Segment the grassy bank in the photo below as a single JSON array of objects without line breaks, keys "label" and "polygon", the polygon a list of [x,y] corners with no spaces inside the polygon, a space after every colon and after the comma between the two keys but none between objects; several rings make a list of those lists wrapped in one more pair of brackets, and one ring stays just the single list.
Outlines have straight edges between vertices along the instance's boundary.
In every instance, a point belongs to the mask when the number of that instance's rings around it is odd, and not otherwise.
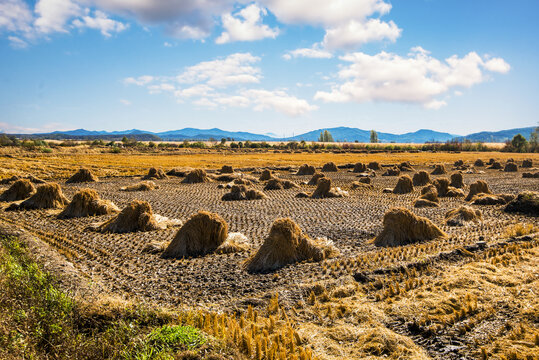
[{"label": "grassy bank", "polygon": [[24,245],[14,237],[0,236],[0,358],[5,359],[183,359],[211,359],[240,358],[233,350],[227,348],[220,342],[194,326],[186,324],[185,317],[130,304],[116,304],[103,302],[87,304],[73,298],[59,289],[53,276],[44,271],[30,258]]}]

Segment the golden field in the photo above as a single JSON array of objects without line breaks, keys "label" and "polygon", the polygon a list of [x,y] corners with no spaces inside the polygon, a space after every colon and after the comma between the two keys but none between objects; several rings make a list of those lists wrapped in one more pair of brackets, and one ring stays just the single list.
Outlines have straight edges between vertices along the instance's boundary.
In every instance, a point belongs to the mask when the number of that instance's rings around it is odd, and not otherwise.
[{"label": "golden field", "polygon": [[237,152],[217,150],[192,150],[180,149],[175,152],[156,151],[152,153],[127,150],[122,153],[114,154],[107,148],[91,148],[83,146],[73,148],[55,148],[54,153],[48,154],[1,148],[0,154],[3,158],[0,170],[0,177],[4,178],[13,175],[29,173],[45,178],[66,177],[82,166],[87,167],[100,176],[124,176],[139,175],[146,172],[149,167],[157,167],[165,169],[180,167],[207,168],[205,169],[219,168],[225,164],[235,167],[298,166],[305,163],[316,166],[320,166],[329,161],[339,164],[376,161],[382,164],[391,164],[409,161],[413,164],[422,165],[438,163],[452,163],[458,160],[472,162],[479,158],[487,161],[491,158],[505,162],[509,157],[518,161],[529,158],[539,161],[539,154],[522,154],[495,152],[465,152],[459,153],[437,152],[416,152],[338,153],[331,152],[317,153],[302,152],[298,153],[253,151],[247,152]]},{"label": "golden field", "polygon": [[[539,155],[492,152],[433,153],[429,152],[326,153],[200,150],[186,149],[138,152],[128,148],[115,155],[107,147],[54,147],[52,154],[2,148],[1,178],[31,174],[55,183],[70,204],[50,208],[6,210],[19,202],[1,203],[0,218],[0,358],[163,359],[203,360],[249,360],[428,359],[539,360],[539,297],[539,224],[534,214],[506,212],[505,204],[476,204],[463,198],[478,181],[486,182],[493,193],[514,197],[525,192],[539,192],[539,179],[522,176],[538,169],[522,165],[522,159],[531,159],[537,167]],[[416,171],[428,172],[432,185],[458,172],[462,175],[461,196],[441,196],[436,207],[418,208],[413,204],[430,185],[414,185],[408,193],[394,193],[399,176],[383,176],[386,167],[371,173],[368,187],[354,186],[363,175],[344,169],[322,172],[332,185],[347,192],[346,197],[298,198],[298,192],[311,193],[319,185],[307,184],[312,175],[299,175],[289,169],[305,163],[319,167],[330,161],[338,164],[378,162],[385,165],[409,161],[413,168],[400,173],[412,177]],[[306,235],[338,249],[333,258],[299,260],[268,272],[249,272],[246,266],[270,238],[273,225],[278,218],[290,218]],[[187,222],[201,209],[222,217],[230,232],[245,236],[244,246],[230,252],[209,252],[204,255],[170,258],[161,256]],[[106,224],[118,217],[115,212],[64,219],[60,214],[74,202],[78,194],[90,191],[126,210],[133,202],[146,202],[157,217],[179,221],[169,227],[116,233],[97,230],[96,224]],[[385,215],[394,207],[406,209],[438,226],[444,237],[390,245],[378,245],[374,239],[385,231]],[[185,174],[151,179],[156,187],[146,191],[124,191],[140,182],[152,167],[167,169],[186,167],[212,169],[208,182],[189,183]],[[205,345],[167,345],[155,350],[152,334],[165,334],[169,327],[188,331]],[[224,197],[237,179],[247,180],[250,189],[265,193],[261,199],[246,201],[224,201]],[[481,219],[456,226],[447,222],[447,213],[464,206],[481,211]],[[51,286],[45,284],[20,255],[18,242],[26,245],[33,261],[60,281]],[[471,166],[477,158],[486,162],[492,158],[504,164],[512,157],[519,165],[513,172]],[[275,178],[296,184],[292,188],[268,189],[269,180],[260,180],[264,167],[271,167]],[[72,182],[65,180],[83,166],[101,178],[91,182]],[[64,291],[70,294],[58,312],[48,298]],[[59,331],[45,334],[46,346],[41,345],[42,324],[48,324]],[[214,171],[225,165],[246,169],[237,174]],[[446,173],[434,175],[431,164],[445,164]],[[32,270],[38,281],[28,281],[21,269]],[[462,159],[466,166],[459,172],[452,164]]]}]

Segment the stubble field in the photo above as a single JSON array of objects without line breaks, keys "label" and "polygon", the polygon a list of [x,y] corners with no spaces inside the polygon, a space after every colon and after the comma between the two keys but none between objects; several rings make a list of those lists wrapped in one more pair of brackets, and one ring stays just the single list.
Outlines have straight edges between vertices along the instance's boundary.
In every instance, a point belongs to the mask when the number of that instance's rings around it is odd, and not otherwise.
[{"label": "stubble field", "polygon": [[[518,163],[531,155],[492,153],[379,153],[375,154],[291,153],[101,154],[82,151],[71,154],[9,154],[2,165],[2,176],[31,174],[59,183],[68,200],[82,188],[94,188],[102,199],[112,200],[121,210],[133,200],[147,200],[155,214],[185,222],[199,210],[217,213],[228,223],[229,231],[243,233],[248,239],[248,251],[175,259],[162,259],[160,251],[147,251],[149,244],[157,243],[166,246],[174,237],[180,226],[159,230],[121,234],[101,233],[88,229],[92,224],[106,221],[115,215],[108,215],[58,220],[59,209],[0,211],[0,219],[5,226],[24,229],[58,252],[87,280],[97,284],[102,291],[131,300],[167,307],[201,309],[214,313],[245,314],[254,309],[261,317],[252,320],[250,336],[254,339],[278,328],[293,329],[299,339],[296,344],[321,359],[368,358],[421,359],[473,359],[478,358],[539,359],[539,259],[538,216],[503,212],[504,205],[470,205],[482,212],[482,221],[461,226],[448,226],[444,221],[445,213],[467,203],[462,197],[440,197],[440,207],[414,208],[412,204],[421,194],[422,185],[405,194],[384,193],[382,189],[395,187],[399,176],[381,176],[390,165],[409,160],[415,171],[432,172],[432,164],[444,163],[449,171],[457,159],[471,166],[476,159],[496,159],[504,163],[510,156]],[[273,176],[299,184],[299,188],[264,191],[265,181],[256,182],[249,187],[265,192],[267,199],[247,201],[222,201],[221,197],[230,190],[218,187],[219,181],[195,184],[184,184],[182,176],[153,181],[160,187],[152,191],[132,192],[119,191],[121,187],[138,183],[149,168],[203,167],[211,173],[223,165],[232,165],[239,172],[258,178],[262,168],[273,169]],[[331,239],[341,255],[318,262],[300,262],[266,273],[248,273],[243,265],[265,241],[274,220],[288,216],[310,237]],[[377,247],[370,241],[382,231],[384,214],[392,207],[402,207],[429,219],[447,234],[447,238],[394,247]],[[341,164],[377,161],[384,165],[372,179],[373,188],[352,188],[359,175],[346,168],[324,173],[333,185],[349,192],[349,197],[316,199],[294,197],[301,191],[312,192],[316,186],[306,185],[311,176],[295,174],[299,165],[307,163],[318,167],[329,161]],[[539,179],[521,177],[526,168],[508,172],[477,167],[474,172],[463,171],[464,193],[477,180],[485,180],[493,193],[517,195],[524,191],[539,191]],[[65,179],[81,166],[85,166],[102,179],[94,183],[66,184]],[[453,170],[444,175],[431,175],[432,180],[449,177]],[[528,229],[531,235],[519,237],[521,229]],[[288,353],[301,356],[301,350],[288,349]]]}]

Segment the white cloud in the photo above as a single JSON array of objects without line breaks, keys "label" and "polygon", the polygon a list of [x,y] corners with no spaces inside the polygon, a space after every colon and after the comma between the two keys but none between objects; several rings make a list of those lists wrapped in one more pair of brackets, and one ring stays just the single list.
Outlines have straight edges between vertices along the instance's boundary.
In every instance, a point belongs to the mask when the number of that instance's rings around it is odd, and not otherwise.
[{"label": "white cloud", "polygon": [[63,124],[59,123],[47,123],[40,127],[27,127],[13,124],[6,122],[0,122],[0,132],[3,133],[21,134],[22,133],[28,134],[29,133],[46,133],[54,131],[64,131],[69,129],[70,125]]},{"label": "white cloud", "polygon": [[8,36],[8,40],[10,41],[10,45],[14,48],[18,49],[22,49],[28,47],[28,43],[22,39],[18,37],[14,36]]},{"label": "white cloud", "polygon": [[159,83],[161,84],[156,84],[150,85],[147,87],[150,93],[152,94],[156,94],[164,92],[173,92],[176,90],[175,86],[167,83]]},{"label": "white cloud", "polygon": [[283,58],[287,60],[294,58],[302,57],[309,58],[328,59],[334,56],[328,51],[320,48],[316,43],[313,47],[309,48],[301,48],[290,51],[283,55]]},{"label": "white cloud", "polygon": [[433,58],[427,51],[416,49],[406,57],[384,52],[374,55],[370,55],[360,52],[348,54],[339,58],[351,64],[340,69],[338,76],[344,82],[334,86],[330,92],[318,91],[315,95],[315,99],[327,102],[346,102],[353,101],[357,102],[378,101],[418,103],[427,108],[436,109],[446,105],[445,101],[441,101],[434,98],[446,93],[455,87],[467,88],[486,80],[484,70],[491,71],[484,60],[476,52],[471,52],[461,58],[455,55],[443,61]]},{"label": "white cloud", "polygon": [[[253,65],[261,60],[249,53],[235,53],[224,58],[202,62],[186,68],[183,72],[174,77],[154,76],[129,77],[123,80],[125,84],[131,84],[146,87],[150,93],[171,92],[179,104],[188,101],[197,106],[201,107],[216,108],[237,107],[244,108],[251,107],[256,111],[271,109],[290,116],[300,116],[317,109],[317,106],[309,104],[306,100],[297,98],[283,90],[272,90],[246,88],[246,86],[259,82],[262,77],[260,69]],[[176,87],[168,83],[176,80]],[[178,84],[182,88],[177,88]]]},{"label": "white cloud", "polygon": [[233,0],[133,0],[89,0],[101,8],[118,15],[129,16],[146,25],[164,25],[166,33],[179,38],[201,39],[210,35],[211,31],[215,24],[214,18],[218,17],[222,14],[228,12],[232,9],[235,1]]},{"label": "white cloud", "polygon": [[33,18],[31,10],[25,2],[21,0],[2,0],[0,3],[0,30],[4,29],[11,32],[26,32],[30,31]]},{"label": "white cloud", "polygon": [[255,4],[250,4],[238,12],[235,17],[230,13],[222,15],[222,24],[225,31],[214,41],[218,44],[222,44],[237,41],[252,41],[267,38],[274,38],[279,34],[279,30],[276,28],[272,28],[262,23],[262,16],[267,15],[267,10],[259,7]]},{"label": "white cloud", "polygon": [[410,56],[412,56],[417,53],[424,55],[428,55],[432,52],[426,50],[420,46],[416,46],[411,48],[409,53],[407,54]]},{"label": "white cloud", "polygon": [[238,95],[233,95],[229,96],[223,96],[217,97],[215,98],[215,102],[221,105],[235,107],[248,107],[251,103],[250,99],[244,96]]},{"label": "white cloud", "polygon": [[89,14],[90,10],[86,8],[86,15],[81,17],[81,19],[76,19],[72,22],[74,26],[80,28],[91,28],[100,31],[102,35],[106,37],[110,37],[112,33],[117,33],[126,30],[128,27],[128,25],[118,21],[108,18],[107,14],[101,11],[96,10],[93,17]]},{"label": "white cloud", "polygon": [[511,68],[510,65],[501,58],[493,58],[485,62],[485,68],[490,71],[504,74],[508,72]]},{"label": "white cloud", "polygon": [[144,76],[140,76],[136,78],[132,77],[129,77],[123,80],[124,84],[129,85],[135,85],[142,86],[154,81],[155,78],[153,76],[145,75]]},{"label": "white cloud", "polygon": [[292,1],[288,0],[262,0],[261,2],[284,23],[297,24],[320,25],[326,27],[337,26],[352,20],[363,20],[376,13],[383,15],[390,11],[391,5],[381,0],[364,0],[360,1],[356,0],[296,0]]},{"label": "white cloud", "polygon": [[306,100],[292,96],[281,90],[276,90],[272,91],[256,89],[252,89],[241,92],[244,97],[251,99],[254,104],[254,111],[263,111],[269,109],[273,109],[286,115],[291,116],[298,116],[306,114],[306,113],[317,109],[318,107],[314,105],[310,105]]},{"label": "white cloud", "polygon": [[182,39],[193,39],[200,40],[205,38],[209,36],[210,32],[205,29],[200,27],[187,25],[176,23],[168,26],[167,31],[169,35]]},{"label": "white cloud", "polygon": [[35,6],[35,11],[38,15],[34,22],[36,31],[42,33],[47,34],[55,32],[67,32],[66,25],[69,19],[78,16],[82,14],[82,10],[80,6],[70,0],[38,0]]},{"label": "white cloud", "polygon": [[431,100],[423,105],[424,108],[433,110],[437,110],[447,105],[448,104],[444,101],[440,100]]},{"label": "white cloud", "polygon": [[130,101],[126,99],[121,99],[119,100],[123,105],[128,106],[132,104],[131,101]]},{"label": "white cloud", "polygon": [[249,53],[235,53],[223,59],[219,59],[211,61],[202,62],[196,65],[189,67],[181,74],[177,77],[177,81],[181,83],[193,83],[204,82],[211,86],[220,87],[224,87],[237,84],[258,83],[261,77],[260,69],[251,65],[261,60],[259,57],[254,56]]},{"label": "white cloud", "polygon": [[[82,8],[78,0],[38,0],[35,4],[33,12],[27,4],[21,0],[0,0],[0,29],[13,33],[7,36],[14,48],[22,48],[42,37],[47,37],[55,33],[68,33],[74,28],[89,28],[99,30],[105,37],[109,37],[113,34],[126,30],[128,25],[116,20],[110,19],[106,13],[98,9],[94,9],[92,17],[90,8]],[[90,4],[92,0],[81,0],[80,3]]]},{"label": "white cloud", "polygon": [[214,102],[207,98],[199,98],[201,99],[194,100],[193,103],[195,105],[203,107],[207,107],[214,108],[218,106],[218,104]]},{"label": "white cloud", "polygon": [[[34,9],[35,16],[23,0],[2,0],[0,7],[0,29],[5,28],[12,32],[24,32],[31,33],[36,37],[61,32],[69,32],[72,23],[77,28],[85,27],[98,30],[107,37],[126,29],[128,25],[117,20],[112,20],[111,16],[133,18],[143,26],[162,26],[167,34],[180,38],[203,40],[209,36],[217,23],[216,19],[220,19],[224,31],[214,41],[219,44],[235,41],[252,41],[267,38],[275,38],[279,33],[279,29],[263,24],[263,18],[271,11],[279,21],[289,24],[304,24],[323,27],[327,31],[324,43],[330,49],[345,47],[359,45],[369,41],[395,38],[395,34],[400,31],[393,22],[383,22],[377,19],[368,19],[372,16],[388,14],[392,6],[383,0],[262,0],[256,3],[242,0],[66,0],[37,0]],[[245,5],[241,10],[233,13],[234,6]],[[95,16],[86,13],[87,9],[91,9]],[[342,36],[345,40],[339,41]]]},{"label": "white cloud", "polygon": [[198,84],[184,89],[176,90],[174,94],[176,97],[180,98],[203,97],[213,96],[214,90],[213,88],[205,84]]},{"label": "white cloud", "polygon": [[402,32],[393,21],[387,22],[383,22],[378,19],[371,19],[366,22],[352,20],[347,23],[335,27],[327,28],[323,43],[324,47],[331,49],[345,49],[354,48],[373,41],[381,41],[386,39],[394,43]]},{"label": "white cloud", "polygon": [[[386,40],[395,41],[400,35],[401,31],[393,21],[385,22],[378,19],[370,18],[371,16],[388,14],[391,9],[391,5],[382,0],[330,0],[264,0],[263,4],[281,21],[290,24],[304,24],[322,27],[327,31],[321,45],[327,50],[346,49],[358,47],[368,42]],[[284,59],[291,58],[293,54],[287,54]]]}]

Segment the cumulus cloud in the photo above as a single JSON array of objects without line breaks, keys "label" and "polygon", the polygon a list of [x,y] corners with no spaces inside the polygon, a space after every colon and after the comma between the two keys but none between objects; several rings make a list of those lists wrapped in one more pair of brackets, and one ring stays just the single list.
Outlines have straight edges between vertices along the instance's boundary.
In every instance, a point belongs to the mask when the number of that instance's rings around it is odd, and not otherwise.
[{"label": "cumulus cloud", "polygon": [[11,33],[8,37],[13,48],[23,48],[43,37],[48,37],[55,33],[68,33],[74,28],[88,28],[98,30],[106,37],[110,37],[114,33],[121,32],[128,28],[127,24],[112,19],[104,12],[98,9],[92,11],[89,7],[83,8],[82,4],[90,4],[90,0],[86,1],[64,0],[38,0],[35,4],[33,10],[22,0],[1,0],[0,5],[0,31],[5,30]]},{"label": "cumulus cloud", "polygon": [[35,29],[39,32],[45,34],[56,32],[67,32],[66,25],[69,19],[78,16],[82,14],[82,10],[80,6],[70,0],[39,0],[35,6],[35,11],[38,16],[34,21]]},{"label": "cumulus cloud", "polygon": [[254,56],[249,53],[235,53],[223,59],[202,62],[196,65],[188,67],[184,72],[177,77],[178,82],[183,83],[187,83],[206,82],[209,86],[222,87],[237,84],[256,83],[260,81],[261,77],[261,72],[259,68],[253,66],[252,64],[261,61],[259,57]]},{"label": "cumulus cloud", "polygon": [[323,42],[324,47],[331,49],[350,49],[374,41],[381,41],[386,39],[394,43],[402,32],[393,21],[387,22],[380,21],[379,19],[371,19],[366,22],[352,20],[342,25],[336,26],[327,29]]},{"label": "cumulus cloud", "polygon": [[[224,31],[214,40],[219,44],[237,41],[252,41],[267,38],[276,38],[280,30],[262,23],[269,10],[276,16],[277,20],[286,24],[303,24],[323,27],[327,32],[322,44],[329,49],[356,47],[368,42],[388,39],[392,41],[400,35],[400,29],[392,22],[385,22],[373,17],[387,14],[392,6],[383,0],[293,0],[261,0],[255,3],[242,0],[54,0],[36,0],[33,13],[24,0],[3,0],[0,6],[0,27],[12,32],[25,32],[43,35],[55,33],[69,32],[71,23],[77,28],[85,27],[99,30],[106,37],[126,29],[127,25],[120,21],[112,19],[110,15],[131,18],[144,26],[161,26],[168,35],[180,38],[205,40],[220,21]],[[238,11],[232,12],[238,5],[243,7]],[[94,16],[88,15],[89,10],[94,12]]]},{"label": "cumulus cloud", "polygon": [[26,32],[30,31],[33,18],[32,12],[27,4],[22,0],[2,0],[0,3],[0,30],[6,30],[12,32]]},{"label": "cumulus cloud", "polygon": [[235,107],[239,107],[243,108],[248,107],[251,103],[250,99],[248,97],[239,95],[235,95],[227,96],[229,95],[225,95],[221,96],[215,97],[215,102],[221,105]]},{"label": "cumulus cloud", "polygon": [[319,25],[328,27],[335,26],[354,20],[363,20],[376,13],[381,15],[386,14],[390,11],[391,5],[381,0],[365,0],[361,1],[355,0],[296,0],[292,1],[288,0],[263,0],[261,1],[280,21],[290,24],[296,24]]},{"label": "cumulus cloud", "polygon": [[245,88],[259,83],[262,78],[261,70],[256,65],[261,59],[249,53],[236,53],[223,58],[202,62],[184,69],[178,76],[151,76],[129,77],[123,80],[125,84],[146,87],[150,93],[170,92],[180,104],[188,101],[197,106],[210,108],[227,107],[251,108],[256,111],[271,109],[289,116],[300,116],[317,109],[317,106],[309,104],[306,100],[298,98],[289,94],[284,90],[269,90],[257,88]]},{"label": "cumulus cloud", "polygon": [[23,49],[28,47],[28,43],[24,40],[18,37],[14,36],[8,36],[8,39],[10,43],[11,47],[18,49]]},{"label": "cumulus cloud", "polygon": [[433,100],[423,104],[423,106],[424,108],[433,110],[437,110],[447,105],[447,102],[442,100]]},{"label": "cumulus cloud", "polygon": [[311,105],[305,100],[292,96],[281,90],[276,90],[272,91],[256,89],[253,89],[242,92],[242,95],[251,100],[254,104],[254,111],[262,111],[267,109],[271,109],[280,112],[289,116],[298,116],[303,115],[318,108],[317,106]]},{"label": "cumulus cloud", "polygon": [[338,74],[343,83],[333,87],[330,92],[318,91],[315,95],[315,99],[327,102],[356,102],[379,101],[417,103],[429,109],[439,109],[447,103],[436,98],[445,94],[453,88],[468,88],[486,80],[487,76],[484,71],[504,73],[508,66],[502,58],[486,60],[473,51],[462,57],[452,56],[442,61],[433,57],[422,48],[416,47],[406,58],[392,53],[382,52],[375,55],[370,55],[358,52],[345,55],[339,58],[350,64],[342,67]]},{"label": "cumulus cloud", "polygon": [[118,21],[108,18],[107,14],[101,11],[96,10],[93,17],[91,16],[89,8],[85,10],[86,14],[79,19],[75,19],[73,22],[73,26],[80,28],[89,28],[99,30],[104,37],[110,37],[112,33],[117,33],[126,30],[128,27],[128,25]]},{"label": "cumulus cloud", "polygon": [[175,91],[174,95],[178,98],[204,97],[214,96],[214,89],[206,84],[198,84],[193,86],[192,86]]},{"label": "cumulus cloud", "polygon": [[225,31],[214,41],[218,44],[222,44],[235,41],[252,41],[267,38],[274,38],[279,34],[279,30],[276,28],[272,28],[262,23],[262,17],[267,15],[267,10],[259,7],[255,4],[251,4],[241,10],[234,16],[230,13],[222,15],[222,25]]},{"label": "cumulus cloud", "polygon": [[215,18],[224,13],[230,12],[234,5],[235,1],[231,0],[140,0],[133,1],[123,0],[89,0],[99,7],[115,14],[132,17],[141,23],[147,25],[164,25],[167,33],[178,38],[201,39],[210,35],[211,31],[215,25]]},{"label": "cumulus cloud", "polygon": [[495,58],[488,60],[485,64],[485,68],[490,71],[496,72],[504,74],[508,72],[511,68],[510,65],[501,58]]},{"label": "cumulus cloud", "polygon": [[132,77],[127,77],[129,78],[124,79],[124,83],[128,85],[130,85],[130,84],[142,86],[147,84],[153,81],[154,79],[154,77],[149,75],[144,75],[136,78]]},{"label": "cumulus cloud", "polygon": [[376,15],[386,15],[391,9],[391,5],[382,0],[366,0],[362,1],[352,0],[297,0],[293,1],[283,0],[267,0],[263,2],[276,16],[280,21],[290,24],[304,24],[323,27],[326,31],[322,44],[327,50],[345,49],[356,48],[368,42],[385,40],[394,41],[400,36],[402,30],[393,22],[384,22],[377,18],[369,18]]},{"label": "cumulus cloud", "polygon": [[326,50],[320,48],[318,44],[316,44],[310,48],[301,48],[290,51],[283,55],[284,60],[289,60],[293,58],[309,58],[328,59],[333,57],[332,53]]},{"label": "cumulus cloud", "polygon": [[176,89],[174,85],[167,83],[162,83],[158,84],[154,84],[150,85],[147,87],[150,93],[152,94],[156,94],[164,92],[172,92]]},{"label": "cumulus cloud", "polygon": [[[286,24],[303,24],[322,27],[327,31],[322,44],[330,50],[360,46],[367,42],[388,39],[392,41],[400,35],[400,29],[392,22],[385,22],[373,17],[387,14],[392,6],[383,0],[293,0],[261,0],[255,3],[242,0],[53,0],[36,0],[33,13],[24,0],[3,0],[0,6],[0,28],[5,28],[12,32],[20,32],[25,31],[43,35],[55,33],[69,32],[71,25],[78,28],[84,27],[99,30],[106,37],[126,29],[125,23],[112,19],[110,15],[132,18],[143,26],[157,25],[163,28],[167,34],[174,37],[203,40],[209,36],[220,20],[223,31],[214,41],[219,44],[237,41],[252,41],[267,38],[276,38],[280,30],[262,23],[269,10],[276,16],[277,20]],[[320,50],[317,54],[312,50],[310,56],[320,55]],[[234,13],[235,6],[244,6]],[[93,12],[94,16],[88,15],[89,10]]]}]

